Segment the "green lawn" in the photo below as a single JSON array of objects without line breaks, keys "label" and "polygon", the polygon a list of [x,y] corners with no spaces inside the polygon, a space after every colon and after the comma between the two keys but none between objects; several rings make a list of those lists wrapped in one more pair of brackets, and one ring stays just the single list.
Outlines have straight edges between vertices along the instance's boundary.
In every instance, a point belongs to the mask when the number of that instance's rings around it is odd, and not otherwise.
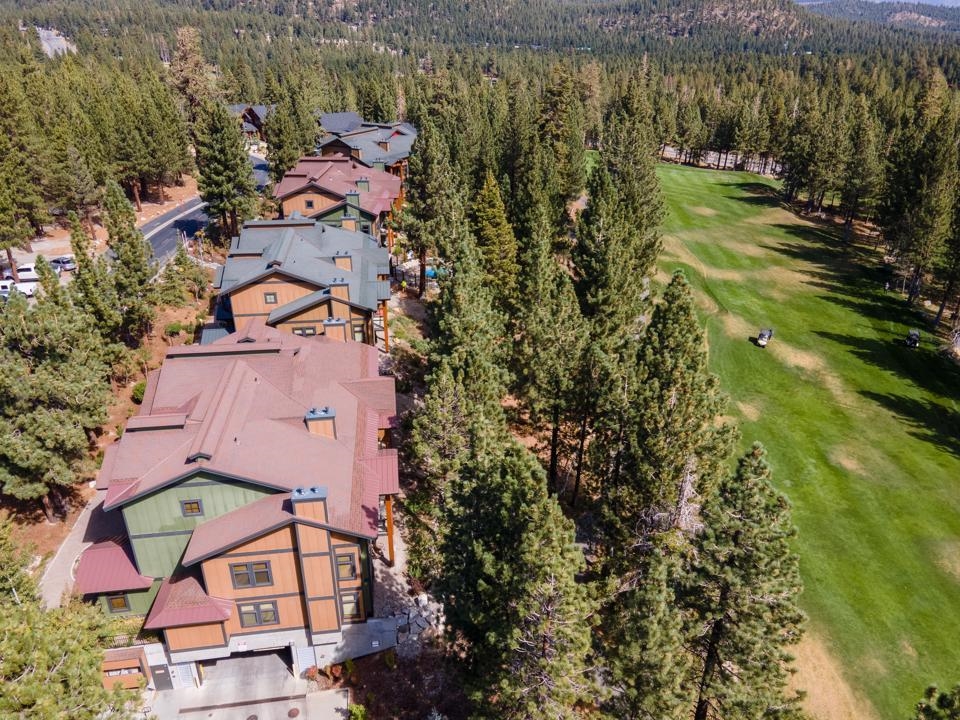
[{"label": "green lawn", "polygon": [[[919,322],[894,294],[883,291],[884,276],[873,254],[861,247],[844,253],[837,238],[780,208],[769,180],[743,173],[717,172],[663,165],[658,169],[669,209],[661,271],[683,267],[697,290],[708,332],[712,366],[730,399],[730,414],[740,421],[743,445],[758,439],[768,447],[776,484],[792,500],[805,588],[801,603],[810,617],[810,630],[827,644],[853,688],[871,701],[877,718],[906,718],[927,684],[951,685],[960,682],[960,390],[960,371],[937,355],[927,332],[920,350],[910,351],[901,342],[908,328]],[[777,332],[767,351],[755,347],[748,338],[769,324]]]}]

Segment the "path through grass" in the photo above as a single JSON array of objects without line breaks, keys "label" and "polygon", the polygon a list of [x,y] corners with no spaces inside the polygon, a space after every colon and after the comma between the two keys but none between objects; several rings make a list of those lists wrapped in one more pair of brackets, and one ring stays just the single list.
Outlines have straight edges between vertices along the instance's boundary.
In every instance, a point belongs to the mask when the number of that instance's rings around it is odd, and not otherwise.
[{"label": "path through grass", "polygon": [[[744,446],[756,439],[768,446],[776,483],[793,502],[805,588],[802,604],[809,615],[812,635],[822,639],[855,692],[871,703],[853,717],[905,718],[927,684],[954,685],[960,676],[960,371],[936,355],[928,333],[920,350],[908,351],[901,339],[917,321],[894,294],[883,291],[884,277],[872,254],[861,248],[845,252],[835,236],[781,209],[768,180],[753,175],[717,172],[663,165],[659,170],[669,208],[662,272],[684,267],[697,290],[708,330],[711,362],[732,402],[730,412],[740,418]],[[748,339],[761,327],[776,328],[769,350],[757,349]],[[807,679],[814,705],[833,705]]]}]

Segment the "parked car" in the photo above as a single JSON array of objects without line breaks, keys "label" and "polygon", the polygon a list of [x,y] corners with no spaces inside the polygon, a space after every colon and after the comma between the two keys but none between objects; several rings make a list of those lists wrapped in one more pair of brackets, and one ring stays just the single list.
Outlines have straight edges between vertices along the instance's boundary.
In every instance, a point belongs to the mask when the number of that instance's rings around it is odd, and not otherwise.
[{"label": "parked car", "polygon": [[17,283],[10,279],[0,280],[0,295],[4,300],[8,299],[11,294],[18,292],[28,297],[32,297],[36,294],[37,282],[23,282]]},{"label": "parked car", "polygon": [[[19,283],[39,282],[39,276],[36,270],[36,264],[26,264],[17,266],[17,273],[19,277]],[[58,277],[61,273],[61,267],[48,263],[53,271]],[[4,279],[13,279],[13,273],[9,268],[4,271]]]},{"label": "parked car", "polygon": [[49,264],[56,270],[71,272],[77,269],[77,265],[74,256],[65,255],[63,256],[56,257],[49,260]]}]

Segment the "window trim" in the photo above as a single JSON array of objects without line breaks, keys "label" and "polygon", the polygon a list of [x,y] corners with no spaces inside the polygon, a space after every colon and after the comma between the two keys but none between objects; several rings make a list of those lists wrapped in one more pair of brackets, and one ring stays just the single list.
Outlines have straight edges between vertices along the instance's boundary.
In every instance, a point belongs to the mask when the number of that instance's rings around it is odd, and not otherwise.
[{"label": "window trim", "polygon": [[[121,593],[117,594],[110,594],[106,596],[107,605],[110,613],[115,614],[130,612],[131,609],[129,597],[126,593]],[[124,608],[115,608],[111,602],[118,599],[122,600],[124,604]]]},{"label": "window trim", "polygon": [[[184,517],[197,517],[204,516],[202,500],[198,498],[198,499],[181,500],[180,503],[181,515]],[[188,512],[186,507],[186,505],[196,503],[198,509],[197,512]]]},{"label": "window trim", "polygon": [[[335,554],[335,562],[338,581],[349,581],[358,579],[357,567],[357,563],[353,553]],[[349,561],[349,567],[351,574],[348,576],[341,576],[341,559],[345,559]]]},{"label": "window trim", "polygon": [[316,209],[314,207],[314,200],[310,199],[305,199],[305,209],[310,210]]},{"label": "window trim", "polygon": [[264,300],[264,304],[269,305],[273,305],[278,304],[277,292],[263,292]]},{"label": "window trim", "polygon": [[[280,624],[279,614],[276,601],[255,601],[253,602],[237,602],[238,617],[242,628],[258,627],[276,625]],[[273,622],[263,622],[262,615],[264,606],[271,606],[274,618]],[[256,617],[256,622],[250,623],[245,622],[244,617],[245,612],[248,614],[253,613]],[[247,611],[243,610],[245,607],[254,609]]]},{"label": "window trim", "polygon": [[[363,620],[363,610],[361,605],[360,590],[340,593],[340,613],[344,621],[353,620]],[[347,614],[344,607],[344,602],[352,598],[356,608],[356,614]]]},{"label": "window trim", "polygon": [[[269,560],[258,560],[244,563],[232,563],[229,565],[232,583],[234,589],[243,590],[252,588],[273,586],[272,568]],[[257,572],[264,572],[255,570],[253,566],[263,564],[268,577],[267,582],[257,582],[256,575]],[[245,574],[250,584],[243,585],[237,583],[238,569],[241,574]]]},{"label": "window trim", "polygon": [[316,326],[312,325],[306,326],[294,326],[292,331],[294,335],[297,335],[303,337],[313,337],[317,335],[317,330]]}]

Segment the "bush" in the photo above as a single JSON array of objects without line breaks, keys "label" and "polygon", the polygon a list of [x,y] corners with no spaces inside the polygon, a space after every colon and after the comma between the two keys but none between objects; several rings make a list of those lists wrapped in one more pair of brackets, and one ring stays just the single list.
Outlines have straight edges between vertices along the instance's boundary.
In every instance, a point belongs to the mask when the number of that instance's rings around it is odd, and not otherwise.
[{"label": "bush", "polygon": [[395,649],[389,648],[383,655],[384,662],[388,669],[395,670],[397,666],[397,657]]},{"label": "bush", "polygon": [[131,397],[134,403],[138,405],[142,403],[145,393],[146,385],[146,381],[140,381],[134,385],[131,393]]},{"label": "bush", "polygon": [[174,322],[169,324],[165,327],[164,334],[169,337],[175,337],[179,335],[183,329],[182,323],[178,322]]},{"label": "bush", "polygon": [[368,715],[365,706],[361,705],[352,704],[348,706],[348,720],[367,720]]}]

